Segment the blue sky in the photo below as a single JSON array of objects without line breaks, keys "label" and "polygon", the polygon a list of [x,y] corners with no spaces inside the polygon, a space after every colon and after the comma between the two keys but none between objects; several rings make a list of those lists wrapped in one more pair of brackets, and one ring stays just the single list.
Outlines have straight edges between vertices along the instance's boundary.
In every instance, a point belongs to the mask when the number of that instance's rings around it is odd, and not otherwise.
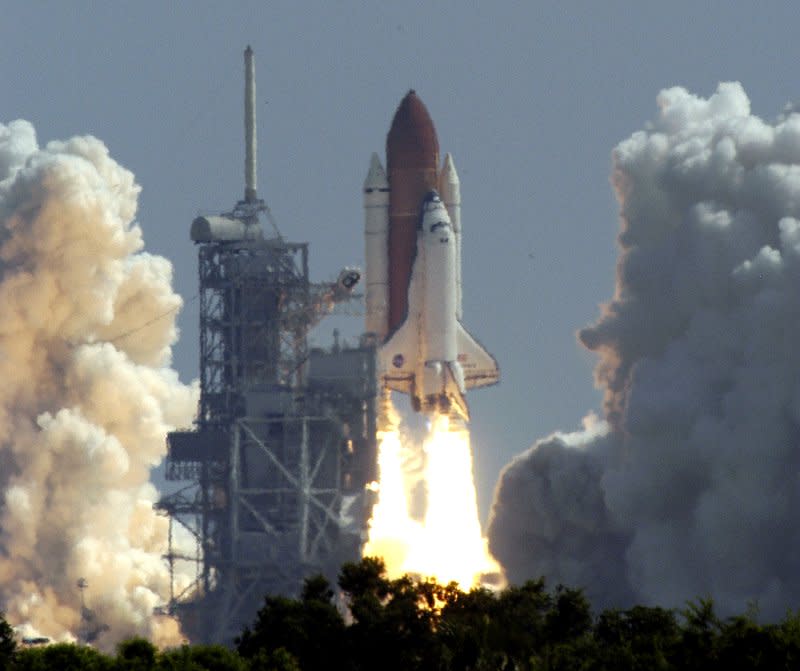
[{"label": "blue sky", "polygon": [[[462,184],[464,323],[498,358],[503,376],[500,386],[471,394],[472,430],[480,503],[485,517],[499,470],[516,454],[555,429],[574,430],[588,410],[599,410],[601,400],[591,381],[594,358],[577,344],[575,331],[598,317],[598,305],[613,295],[617,212],[609,182],[610,150],[656,115],[656,93],[677,84],[706,97],[720,81],[741,80],[756,114],[771,119],[800,92],[796,5],[792,3],[545,3],[169,2],[7,2],[0,12],[0,123],[23,117],[34,123],[41,143],[88,132],[104,140],[116,160],[133,171],[142,187],[138,216],[149,251],[167,256],[175,266],[175,286],[186,300],[174,364],[185,381],[197,376],[196,254],[187,233],[196,213],[226,210],[241,196],[243,187],[242,50],[251,43],[257,56],[259,187],[287,239],[310,242],[313,279],[331,279],[343,265],[363,263],[361,188],[372,150],[383,154],[385,135],[397,103],[410,87],[417,90],[437,126],[442,151],[452,151]],[[314,337],[325,345],[334,326],[357,335],[362,323],[354,317],[324,323]]]}]

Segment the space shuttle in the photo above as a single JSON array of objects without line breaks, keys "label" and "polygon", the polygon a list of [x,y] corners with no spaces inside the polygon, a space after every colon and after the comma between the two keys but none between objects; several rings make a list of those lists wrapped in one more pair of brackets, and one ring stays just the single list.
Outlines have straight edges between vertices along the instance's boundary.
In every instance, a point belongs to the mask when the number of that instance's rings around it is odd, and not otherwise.
[{"label": "space shuttle", "polygon": [[495,384],[500,379],[497,362],[462,325],[460,185],[451,154],[446,155],[443,167],[439,169],[439,148],[435,129],[426,108],[413,90],[401,100],[387,137],[385,172],[377,154],[373,154],[364,187],[366,264],[366,331],[377,339],[379,377],[382,388],[409,394],[415,410],[429,415],[440,414],[468,421],[469,411],[465,396],[467,389]]}]

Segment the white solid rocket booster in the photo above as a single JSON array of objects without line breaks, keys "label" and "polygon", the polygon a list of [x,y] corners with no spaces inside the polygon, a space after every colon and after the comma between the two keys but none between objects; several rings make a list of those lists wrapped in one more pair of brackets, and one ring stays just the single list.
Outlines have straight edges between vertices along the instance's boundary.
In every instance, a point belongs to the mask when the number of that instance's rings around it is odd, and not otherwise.
[{"label": "white solid rocket booster", "polygon": [[462,256],[461,250],[462,240],[462,235],[460,213],[461,206],[460,189],[460,181],[456,171],[452,155],[448,152],[445,157],[443,166],[439,177],[441,198],[447,210],[453,230],[455,251],[456,295],[456,318],[462,320],[462,272],[461,268]]},{"label": "white solid rocket booster", "polygon": [[383,167],[377,154],[373,153],[368,174],[364,183],[365,238],[366,286],[366,332],[375,334],[379,343],[383,341],[387,333],[387,327],[389,292],[388,286],[389,278],[388,239],[389,217],[389,183]]}]

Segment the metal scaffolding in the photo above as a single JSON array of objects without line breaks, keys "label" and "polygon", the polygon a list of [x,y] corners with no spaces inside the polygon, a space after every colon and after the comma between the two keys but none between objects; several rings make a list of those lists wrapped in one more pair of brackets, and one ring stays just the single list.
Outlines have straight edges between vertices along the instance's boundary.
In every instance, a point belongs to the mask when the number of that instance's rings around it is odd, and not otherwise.
[{"label": "metal scaffolding", "polygon": [[[318,572],[333,577],[343,561],[358,559],[371,509],[366,484],[375,479],[375,346],[308,351],[308,331],[320,318],[351,298],[360,271],[346,267],[334,283],[310,283],[308,244],[285,242],[256,190],[255,73],[252,49],[245,50],[245,196],[229,213],[195,218],[190,233],[199,250],[200,342],[200,400],[194,430],[170,432],[167,441],[166,477],[182,486],[160,500],[156,509],[169,516],[170,612],[179,615],[185,632],[193,641],[229,643],[251,622],[266,593],[293,595],[299,592],[303,578]],[[275,233],[267,239],[259,219],[265,218]]]},{"label": "metal scaffolding", "polygon": [[168,559],[174,577],[190,563],[195,567],[196,582],[184,590],[173,589],[171,608],[186,618],[185,627],[197,641],[230,642],[250,622],[266,593],[297,594],[304,577],[314,573],[333,575],[342,561],[358,558],[368,514],[365,485],[374,478],[375,392],[374,348],[307,352],[307,330],[327,311],[337,290],[336,284],[312,285],[308,279],[308,245],[273,239],[202,243],[200,250],[201,393],[195,431],[172,432],[168,437],[167,479],[190,481],[185,487],[161,500],[158,506],[195,539],[192,551],[181,550],[171,527]]}]

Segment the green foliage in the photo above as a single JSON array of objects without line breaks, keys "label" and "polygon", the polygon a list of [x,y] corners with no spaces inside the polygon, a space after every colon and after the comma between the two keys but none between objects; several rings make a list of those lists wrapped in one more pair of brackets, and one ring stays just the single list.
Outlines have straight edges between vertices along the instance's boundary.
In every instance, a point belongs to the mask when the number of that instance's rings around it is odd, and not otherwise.
[{"label": "green foliage", "polygon": [[155,667],[158,656],[158,650],[151,642],[143,638],[133,638],[119,644],[114,667],[115,671],[149,671]]},{"label": "green foliage", "polygon": [[780,663],[776,664],[775,668],[784,669],[796,669],[800,668],[800,612],[789,612],[783,621],[778,625],[770,628],[770,634],[773,644],[780,653]]},{"label": "green foliage", "polygon": [[4,614],[0,611],[0,669],[5,668],[10,664],[17,647],[12,628],[6,620]]},{"label": "green foliage", "polygon": [[710,599],[689,603],[682,613],[655,607],[636,606],[627,610],[607,610],[594,617],[583,591],[559,585],[550,593],[541,579],[495,592],[478,588],[463,593],[455,584],[443,586],[431,580],[420,582],[407,577],[390,580],[380,559],[370,558],[342,567],[338,582],[351,616],[347,625],[334,604],[334,593],[324,578],[309,579],[300,600],[268,598],[251,630],[247,630],[238,645],[242,656],[250,660],[253,669],[270,669],[271,656],[285,650],[298,660],[302,671],[358,671],[379,668],[385,671],[631,671],[789,669],[800,668],[800,614],[789,614],[780,625],[760,626],[752,613],[722,621],[717,615]]},{"label": "green foliage", "polygon": [[236,652],[219,645],[197,645],[191,646],[185,645],[179,648],[167,651],[161,654],[158,665],[154,668],[158,671],[248,671],[249,667],[245,660],[240,657]]},{"label": "green foliage", "polygon": [[250,660],[250,671],[301,671],[299,664],[293,655],[283,648],[278,648],[269,652],[263,649],[259,650]]},{"label": "green foliage", "polygon": [[22,649],[15,654],[12,669],[16,671],[50,671],[54,670],[65,671],[111,671],[115,668],[111,659],[90,647],[64,643],[60,643],[37,648]]},{"label": "green foliage", "polygon": [[552,597],[546,592],[544,579],[529,581],[519,587],[510,586],[498,596],[494,627],[493,648],[502,656],[507,657],[507,665],[512,663],[514,667],[524,670],[533,668],[532,657],[544,648],[546,641],[545,623],[547,614],[552,607]]},{"label": "green foliage", "polygon": [[264,605],[258,614],[252,629],[247,628],[237,642],[237,648],[242,658],[252,661],[257,660],[262,664],[281,649],[297,661],[302,671],[313,671],[331,668],[331,661],[343,658],[346,643],[344,618],[333,603],[334,593],[329,583],[321,575],[306,580],[301,599],[297,600],[280,597],[266,597]]},{"label": "green foliage", "polygon": [[592,616],[590,606],[582,590],[568,588],[558,584],[556,589],[555,598],[545,617],[545,630],[549,641],[556,643],[564,642],[581,637],[589,632],[592,626]]},{"label": "green foliage", "polygon": [[681,640],[677,620],[673,611],[657,608],[637,606],[626,611],[611,609],[600,614],[594,627],[594,634],[596,653],[593,669],[601,670],[640,671],[658,671],[675,668],[673,662]]},{"label": "green foliage", "polygon": [[323,671],[595,671],[787,671],[800,668],[800,613],[789,612],[781,623],[760,625],[752,608],[743,615],[721,619],[709,598],[689,603],[681,613],[656,607],[636,606],[627,610],[609,609],[594,617],[583,591],[559,585],[549,592],[542,578],[496,592],[478,587],[464,593],[456,584],[440,585],[435,580],[388,579],[382,560],[371,557],[342,567],[338,582],[339,599],[328,581],[318,575],[307,580],[299,599],[267,596],[252,626],[242,633],[235,651],[219,646],[186,646],[161,652],[143,638],[132,639],[119,644],[115,657],[105,656],[90,647],[62,644],[15,650],[11,628],[0,618],[0,671]]},{"label": "green foliage", "polygon": [[709,599],[701,599],[696,602],[689,602],[682,614],[684,621],[681,633],[681,641],[677,662],[680,668],[690,671],[705,671],[718,667],[719,636],[721,627],[721,623],[714,610],[713,600]]},{"label": "green foliage", "polygon": [[459,591],[455,585],[451,584],[443,590],[444,602],[437,627],[437,633],[439,642],[443,649],[442,657],[446,668],[463,670],[470,669],[487,670],[500,668],[503,660],[501,656],[491,653],[499,636],[497,600],[492,592],[486,589],[476,588],[466,593]]},{"label": "green foliage", "polygon": [[353,607],[352,613],[354,621],[349,628],[350,640],[348,651],[350,655],[350,667],[356,669],[374,669],[374,660],[382,659],[381,667],[386,671],[434,668],[441,651],[437,645],[435,625],[437,617],[435,608],[437,591],[434,582],[418,583],[407,576],[396,580],[389,580],[352,582],[340,579],[340,585],[348,601]]}]

